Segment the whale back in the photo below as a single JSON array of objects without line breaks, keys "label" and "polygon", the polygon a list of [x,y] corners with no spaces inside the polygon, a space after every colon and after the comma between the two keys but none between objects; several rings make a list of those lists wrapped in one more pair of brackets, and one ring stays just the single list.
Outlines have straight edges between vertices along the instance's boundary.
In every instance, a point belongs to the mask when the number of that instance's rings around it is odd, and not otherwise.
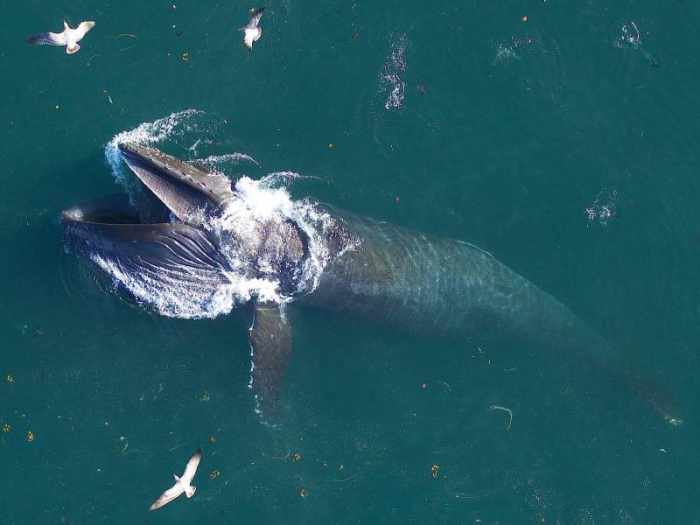
[{"label": "whale back", "polygon": [[571,332],[592,332],[587,326],[558,301],[527,280],[511,270],[484,250],[465,242],[434,237],[373,219],[333,209],[331,213],[345,233],[341,238],[353,237],[356,241],[353,247],[344,250],[342,246],[331,247],[338,253],[324,270],[317,289],[299,302],[383,321],[399,327],[416,327],[425,334],[483,335],[487,332],[518,331],[535,331],[539,336],[560,341]]}]

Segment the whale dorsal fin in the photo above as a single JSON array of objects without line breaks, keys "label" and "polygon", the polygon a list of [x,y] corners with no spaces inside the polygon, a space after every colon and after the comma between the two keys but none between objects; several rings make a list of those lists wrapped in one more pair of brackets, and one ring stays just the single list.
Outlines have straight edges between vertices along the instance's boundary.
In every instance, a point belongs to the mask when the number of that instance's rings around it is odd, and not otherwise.
[{"label": "whale dorsal fin", "polygon": [[281,415],[280,401],[283,385],[284,375],[292,346],[292,328],[289,320],[281,309],[279,304],[273,302],[255,303],[255,317],[249,335],[249,339],[252,349],[251,357],[252,361],[250,386],[254,391],[258,404],[257,410],[270,422],[279,419]]}]

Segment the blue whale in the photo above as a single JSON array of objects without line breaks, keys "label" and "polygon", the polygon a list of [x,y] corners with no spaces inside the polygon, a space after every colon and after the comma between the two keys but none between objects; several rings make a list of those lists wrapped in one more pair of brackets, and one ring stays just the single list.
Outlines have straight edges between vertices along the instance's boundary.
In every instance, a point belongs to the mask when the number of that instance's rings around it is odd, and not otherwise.
[{"label": "blue whale", "polygon": [[399,327],[418,328],[420,332],[464,336],[480,336],[486,333],[506,333],[542,342],[585,359],[649,403],[672,425],[682,423],[672,395],[653,377],[622,364],[608,342],[554,298],[492,257],[489,253],[466,242],[429,236],[387,223],[317,204],[314,209],[329,220],[305,225],[291,216],[283,220],[260,219],[249,227],[216,232],[208,225],[241,196],[230,180],[152,148],[133,143],[119,144],[123,159],[162,207],[144,217],[123,194],[80,204],[62,212],[65,242],[70,250],[96,263],[119,283],[139,282],[128,290],[156,287],[175,302],[179,300],[204,305],[231,283],[231,275],[244,271],[256,283],[263,277],[276,285],[274,297],[260,291],[246,298],[254,303],[255,317],[249,335],[252,351],[251,383],[260,411],[272,417],[278,409],[285,369],[292,349],[292,326],[285,312],[289,305],[322,308]]}]

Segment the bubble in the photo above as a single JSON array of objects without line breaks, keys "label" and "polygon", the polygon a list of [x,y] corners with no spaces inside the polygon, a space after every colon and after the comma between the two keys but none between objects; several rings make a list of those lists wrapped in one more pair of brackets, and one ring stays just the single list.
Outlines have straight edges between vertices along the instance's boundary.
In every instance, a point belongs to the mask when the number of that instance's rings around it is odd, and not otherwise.
[{"label": "bubble", "polygon": [[392,35],[391,39],[390,52],[383,66],[380,78],[380,90],[389,93],[384,104],[385,109],[390,110],[402,108],[406,90],[406,83],[405,79],[406,67],[406,57],[407,35],[405,33],[397,35]]},{"label": "bubble", "polygon": [[605,227],[609,222],[617,217],[617,208],[618,194],[617,190],[604,188],[597,195],[593,203],[584,209],[584,211],[588,219],[589,223],[595,223]]}]

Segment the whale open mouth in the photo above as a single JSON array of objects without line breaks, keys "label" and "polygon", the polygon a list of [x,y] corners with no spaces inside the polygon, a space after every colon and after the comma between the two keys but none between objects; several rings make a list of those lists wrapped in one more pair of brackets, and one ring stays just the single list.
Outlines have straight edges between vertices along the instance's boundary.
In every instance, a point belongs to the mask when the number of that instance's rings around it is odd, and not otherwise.
[{"label": "whale open mouth", "polygon": [[[171,270],[179,266],[189,268],[208,269],[216,274],[229,269],[227,262],[201,224],[216,211],[232,194],[230,181],[222,175],[212,175],[154,149],[128,143],[119,146],[126,163],[156,198],[151,197],[141,200],[138,210],[124,193],[100,198],[69,208],[61,213],[67,247],[81,255],[108,257],[122,264],[141,265],[153,268],[161,266]],[[175,221],[169,220],[171,213]]]},{"label": "whale open mouth", "polygon": [[[188,317],[199,317],[211,311],[210,304],[220,298],[222,290],[231,285],[231,266],[214,239],[200,224],[214,213],[231,194],[230,180],[221,175],[212,175],[156,150],[133,144],[119,145],[124,159],[152,194],[140,200],[137,208],[125,193],[100,198],[74,206],[61,212],[65,245],[68,250],[95,263],[141,302],[150,303],[162,313]],[[223,309],[232,307],[224,304]]]},{"label": "whale open mouth", "polygon": [[156,308],[161,314],[179,317],[212,317],[229,311],[235,305],[256,297],[275,300],[286,300],[298,290],[308,252],[308,239],[295,222],[283,217],[239,223],[232,227],[221,227],[232,209],[239,209],[242,198],[232,187],[230,179],[175,158],[158,150],[132,143],[118,144],[122,158],[148,190],[135,203],[124,193],[101,198],[74,206],[61,212],[66,249],[93,262],[139,302]]}]

